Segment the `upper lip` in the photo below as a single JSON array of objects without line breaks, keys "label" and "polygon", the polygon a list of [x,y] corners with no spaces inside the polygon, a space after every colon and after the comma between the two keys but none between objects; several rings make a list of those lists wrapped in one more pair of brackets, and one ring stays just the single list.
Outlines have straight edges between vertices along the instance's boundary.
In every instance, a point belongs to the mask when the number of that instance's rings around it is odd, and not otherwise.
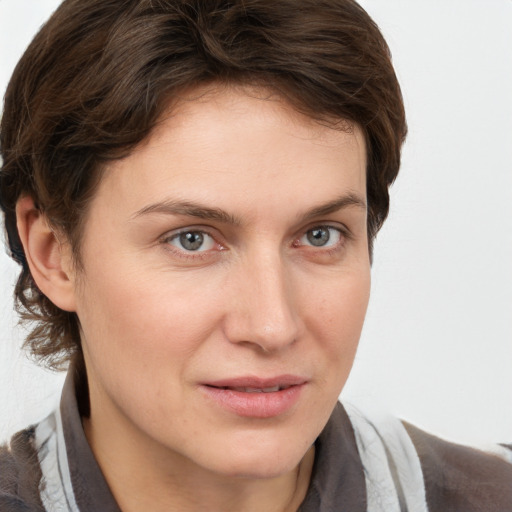
[{"label": "upper lip", "polygon": [[226,379],[215,380],[202,383],[207,386],[221,388],[247,388],[262,389],[271,388],[276,386],[283,387],[289,387],[306,383],[308,379],[295,375],[282,375],[268,378],[263,378],[255,376],[244,376]]}]

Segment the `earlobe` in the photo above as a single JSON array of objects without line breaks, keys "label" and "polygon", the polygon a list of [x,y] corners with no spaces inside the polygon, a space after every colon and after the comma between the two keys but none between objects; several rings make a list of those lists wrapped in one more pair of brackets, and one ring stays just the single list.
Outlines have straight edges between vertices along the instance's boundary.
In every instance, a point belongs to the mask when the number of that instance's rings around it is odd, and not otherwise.
[{"label": "earlobe", "polygon": [[70,249],[67,244],[61,242],[49,225],[45,216],[35,207],[33,199],[27,196],[18,200],[16,207],[17,225],[19,234],[32,277],[43,294],[49,298],[57,307],[67,311],[75,311],[75,282]]}]

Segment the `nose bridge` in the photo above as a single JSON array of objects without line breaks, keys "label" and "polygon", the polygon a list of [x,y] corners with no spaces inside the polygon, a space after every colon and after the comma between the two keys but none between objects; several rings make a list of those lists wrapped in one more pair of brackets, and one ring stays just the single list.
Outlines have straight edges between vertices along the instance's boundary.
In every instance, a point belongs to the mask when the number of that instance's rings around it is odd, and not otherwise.
[{"label": "nose bridge", "polygon": [[277,350],[294,342],[299,334],[299,318],[296,309],[290,273],[279,251],[275,249],[261,250],[254,254],[240,265],[240,272],[237,276],[238,283],[237,290],[237,306],[233,312],[236,317],[232,318],[234,328],[230,337],[232,341],[250,343],[258,345],[265,351]]}]

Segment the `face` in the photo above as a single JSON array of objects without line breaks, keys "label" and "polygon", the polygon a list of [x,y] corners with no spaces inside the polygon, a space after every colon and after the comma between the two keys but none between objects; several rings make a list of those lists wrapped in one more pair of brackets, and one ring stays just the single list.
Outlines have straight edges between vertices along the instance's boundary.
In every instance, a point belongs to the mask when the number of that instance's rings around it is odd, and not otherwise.
[{"label": "face", "polygon": [[88,214],[82,248],[83,273],[76,283],[76,310],[80,320],[91,398],[91,424],[112,433],[112,439],[130,439],[130,449],[148,451],[213,473],[231,476],[272,477],[294,469],[325,425],[348,376],[353,361],[368,301],[370,280],[365,207],[365,147],[360,130],[336,131],[302,116],[278,98],[268,98],[268,91],[220,88],[180,103],[158,126],[148,140],[126,158],[108,166]]}]

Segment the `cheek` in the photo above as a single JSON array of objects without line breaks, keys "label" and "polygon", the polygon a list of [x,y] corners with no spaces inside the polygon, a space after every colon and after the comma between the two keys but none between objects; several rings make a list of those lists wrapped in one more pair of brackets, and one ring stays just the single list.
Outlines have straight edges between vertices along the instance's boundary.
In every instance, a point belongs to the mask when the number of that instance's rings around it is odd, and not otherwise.
[{"label": "cheek", "polygon": [[103,268],[91,269],[87,282],[79,301],[78,314],[82,325],[85,342],[91,351],[96,350],[103,353],[107,351],[116,355],[111,360],[118,361],[122,359],[125,364],[140,365],[145,362],[149,365],[150,361],[172,360],[176,361],[186,357],[206,338],[214,327],[219,314],[213,286],[201,287],[190,279],[177,279],[169,273],[150,271],[132,271],[129,265],[123,269],[121,264],[115,272],[108,272]]},{"label": "cheek", "polygon": [[364,270],[343,277],[343,279],[332,279],[328,286],[318,287],[316,292],[308,295],[309,308],[305,317],[305,323],[319,341],[323,352],[330,362],[330,367],[341,367],[350,369],[357,348],[367,309],[370,291],[370,272]]},{"label": "cheek", "polygon": [[133,418],[145,417],[154,422],[167,422],[170,414],[179,416],[189,406],[182,400],[184,385],[204,342],[215,328],[218,315],[213,302],[207,301],[208,293],[198,298],[195,293],[187,292],[177,293],[181,286],[171,286],[166,275],[152,281],[148,275],[140,274],[132,279],[117,279],[112,275],[98,280],[99,274],[89,280],[81,301],[82,309],[80,318],[83,328],[83,344],[89,375],[95,382],[101,397],[105,393],[127,414]]}]

